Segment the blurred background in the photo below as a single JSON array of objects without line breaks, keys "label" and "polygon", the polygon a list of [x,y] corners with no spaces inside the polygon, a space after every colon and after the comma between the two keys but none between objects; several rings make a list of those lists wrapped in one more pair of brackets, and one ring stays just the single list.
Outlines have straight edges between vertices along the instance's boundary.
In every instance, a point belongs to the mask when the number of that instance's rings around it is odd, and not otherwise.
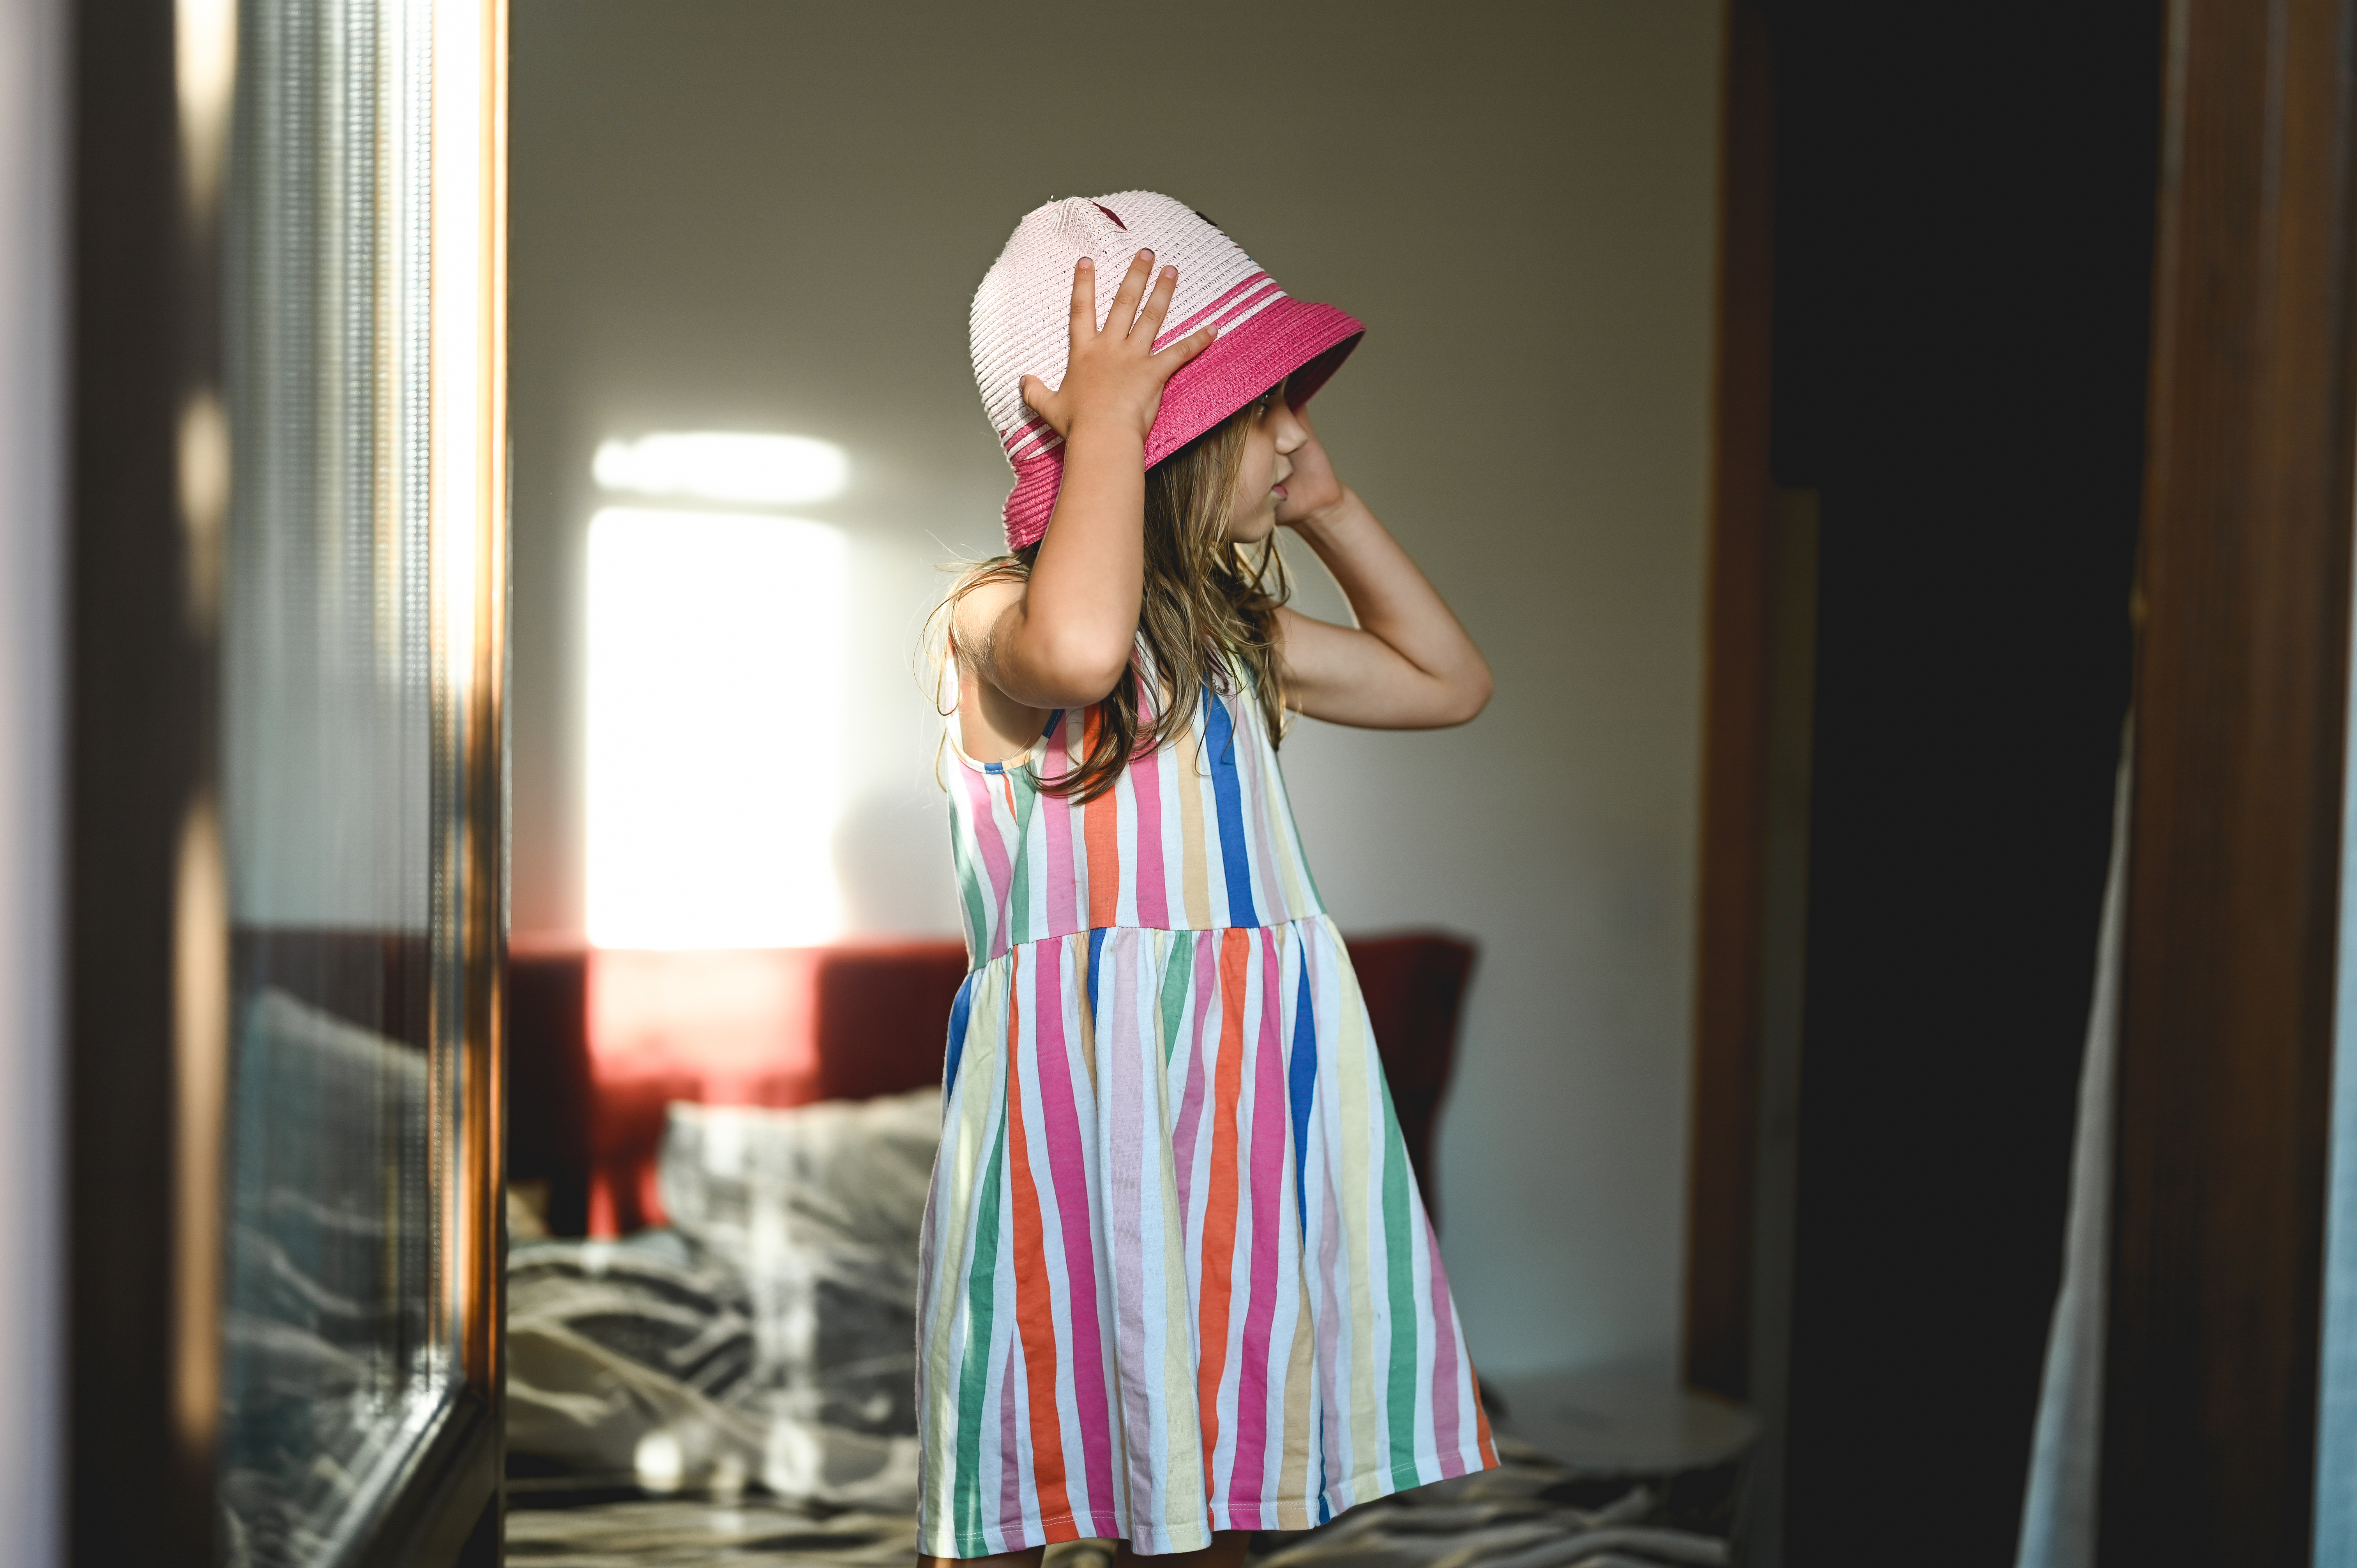
[{"label": "blurred background", "polygon": [[[972,389],[966,302],[1017,219],[1050,197],[1162,189],[1210,213],[1291,292],[1350,309],[1371,331],[1314,411],[1342,472],[1412,550],[1491,656],[1497,700],[1468,728],[1405,736],[1298,725],[1282,757],[1322,894],[1350,940],[1410,1156],[1432,1206],[1503,1465],[1253,1544],[1256,1568],[1607,1563],[2357,1564],[2357,870],[2348,754],[2357,365],[2357,0],[1894,7],[1857,0],[1205,5],[1162,12],[664,0],[0,0],[0,1562],[188,1565],[905,1561],[913,1548],[913,1269],[959,946],[920,628],[953,564],[995,552],[1008,474]],[[1346,613],[1315,563],[1296,558],[1305,609]],[[1096,1568],[1103,1543],[1060,1542],[1052,1568]]]},{"label": "blurred background", "polygon": [[[913,655],[947,564],[996,553],[1008,472],[973,388],[966,305],[1017,217],[1053,196],[1161,189],[1207,211],[1292,294],[1338,303],[1371,327],[1314,411],[1340,468],[1432,576],[1491,659],[1499,695],[1464,731],[1385,736],[1301,722],[1281,753],[1319,886],[1346,931],[1439,927],[1479,946],[1438,1158],[1446,1253],[1484,1370],[1616,1365],[1669,1376],[1677,1350],[1702,673],[1720,20],[1713,3],[1573,7],[1477,19],[1400,11],[1376,27],[1351,8],[1041,13],[1019,27],[990,10],[522,0],[514,12],[512,278],[515,472],[512,922],[521,946],[581,937],[613,948],[747,948],[956,933],[933,714]],[[802,436],[841,454],[842,478],[739,503],[599,481],[606,444],[698,430]],[[624,620],[656,593],[642,566],[601,564],[593,519],[651,510],[801,519],[758,567],[715,542],[659,633]],[[722,616],[770,627],[791,614],[826,645],[763,663],[727,646]],[[1304,608],[1347,613],[1306,553]],[[600,684],[642,679],[651,659],[673,660],[644,702]],[[770,901],[719,923],[715,896]],[[785,822],[811,841],[754,851]],[[765,570],[761,595],[708,599]],[[622,771],[652,761],[669,784],[635,784]],[[666,928],[650,909],[696,911]]]}]

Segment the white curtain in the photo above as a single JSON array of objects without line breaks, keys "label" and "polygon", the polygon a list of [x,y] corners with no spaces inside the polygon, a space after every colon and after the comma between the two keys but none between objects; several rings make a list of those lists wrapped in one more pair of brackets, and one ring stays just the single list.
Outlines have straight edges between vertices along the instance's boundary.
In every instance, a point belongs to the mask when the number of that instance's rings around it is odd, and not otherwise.
[{"label": "white curtain", "polygon": [[2093,1568],[2111,1204],[2111,1169],[2133,725],[2124,731],[2115,792],[2111,858],[2097,947],[2094,983],[2081,1081],[2062,1280],[2053,1316],[2034,1434],[2018,1554],[2018,1568]]}]

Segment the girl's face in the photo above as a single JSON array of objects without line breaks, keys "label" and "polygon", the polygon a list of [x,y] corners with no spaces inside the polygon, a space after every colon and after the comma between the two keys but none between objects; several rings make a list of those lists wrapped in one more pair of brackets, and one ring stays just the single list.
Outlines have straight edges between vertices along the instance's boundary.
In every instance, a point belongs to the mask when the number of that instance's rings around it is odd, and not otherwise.
[{"label": "girl's face", "polygon": [[1276,511],[1286,497],[1285,482],[1292,473],[1291,455],[1307,442],[1308,435],[1286,400],[1282,384],[1264,396],[1251,419],[1238,476],[1238,490],[1226,536],[1230,542],[1254,543],[1267,539],[1276,527]]}]

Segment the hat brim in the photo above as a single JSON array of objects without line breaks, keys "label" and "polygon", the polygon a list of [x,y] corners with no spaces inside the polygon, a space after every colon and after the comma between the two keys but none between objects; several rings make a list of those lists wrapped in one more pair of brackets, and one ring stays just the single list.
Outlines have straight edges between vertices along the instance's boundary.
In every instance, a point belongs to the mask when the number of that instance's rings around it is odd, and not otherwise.
[{"label": "hat brim", "polygon": [[[1289,378],[1286,402],[1297,408],[1307,403],[1355,348],[1365,331],[1364,325],[1333,306],[1286,297],[1274,302],[1229,332],[1170,378],[1145,447],[1145,465],[1150,468]],[[1021,550],[1044,535],[1061,481],[1061,446],[1016,462],[1016,481],[1003,510],[1009,548]]]}]

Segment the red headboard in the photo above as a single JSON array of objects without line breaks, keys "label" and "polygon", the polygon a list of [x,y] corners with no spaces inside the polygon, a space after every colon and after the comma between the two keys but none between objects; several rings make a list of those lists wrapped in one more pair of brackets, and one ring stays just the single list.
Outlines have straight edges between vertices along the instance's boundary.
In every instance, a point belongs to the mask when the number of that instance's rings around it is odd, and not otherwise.
[{"label": "red headboard", "polygon": [[[518,944],[510,955],[511,1180],[545,1184],[549,1226],[557,1235],[619,1234],[662,1219],[653,1171],[668,1104],[674,1100],[787,1105],[819,1100],[867,1098],[939,1083],[947,1016],[967,966],[961,943],[924,941],[737,954],[597,954],[575,947]],[[1413,1167],[1437,1221],[1437,1199],[1430,1153],[1437,1113],[1452,1069],[1458,1016],[1475,951],[1466,941],[1433,933],[1414,933],[1348,940]],[[641,1012],[618,1025],[591,969],[601,961],[639,985],[675,972],[681,986],[697,989],[694,1022],[640,1049],[648,1033]],[[608,1008],[607,1032],[632,1031],[630,1049],[602,1038],[593,1049],[593,990]]]}]

